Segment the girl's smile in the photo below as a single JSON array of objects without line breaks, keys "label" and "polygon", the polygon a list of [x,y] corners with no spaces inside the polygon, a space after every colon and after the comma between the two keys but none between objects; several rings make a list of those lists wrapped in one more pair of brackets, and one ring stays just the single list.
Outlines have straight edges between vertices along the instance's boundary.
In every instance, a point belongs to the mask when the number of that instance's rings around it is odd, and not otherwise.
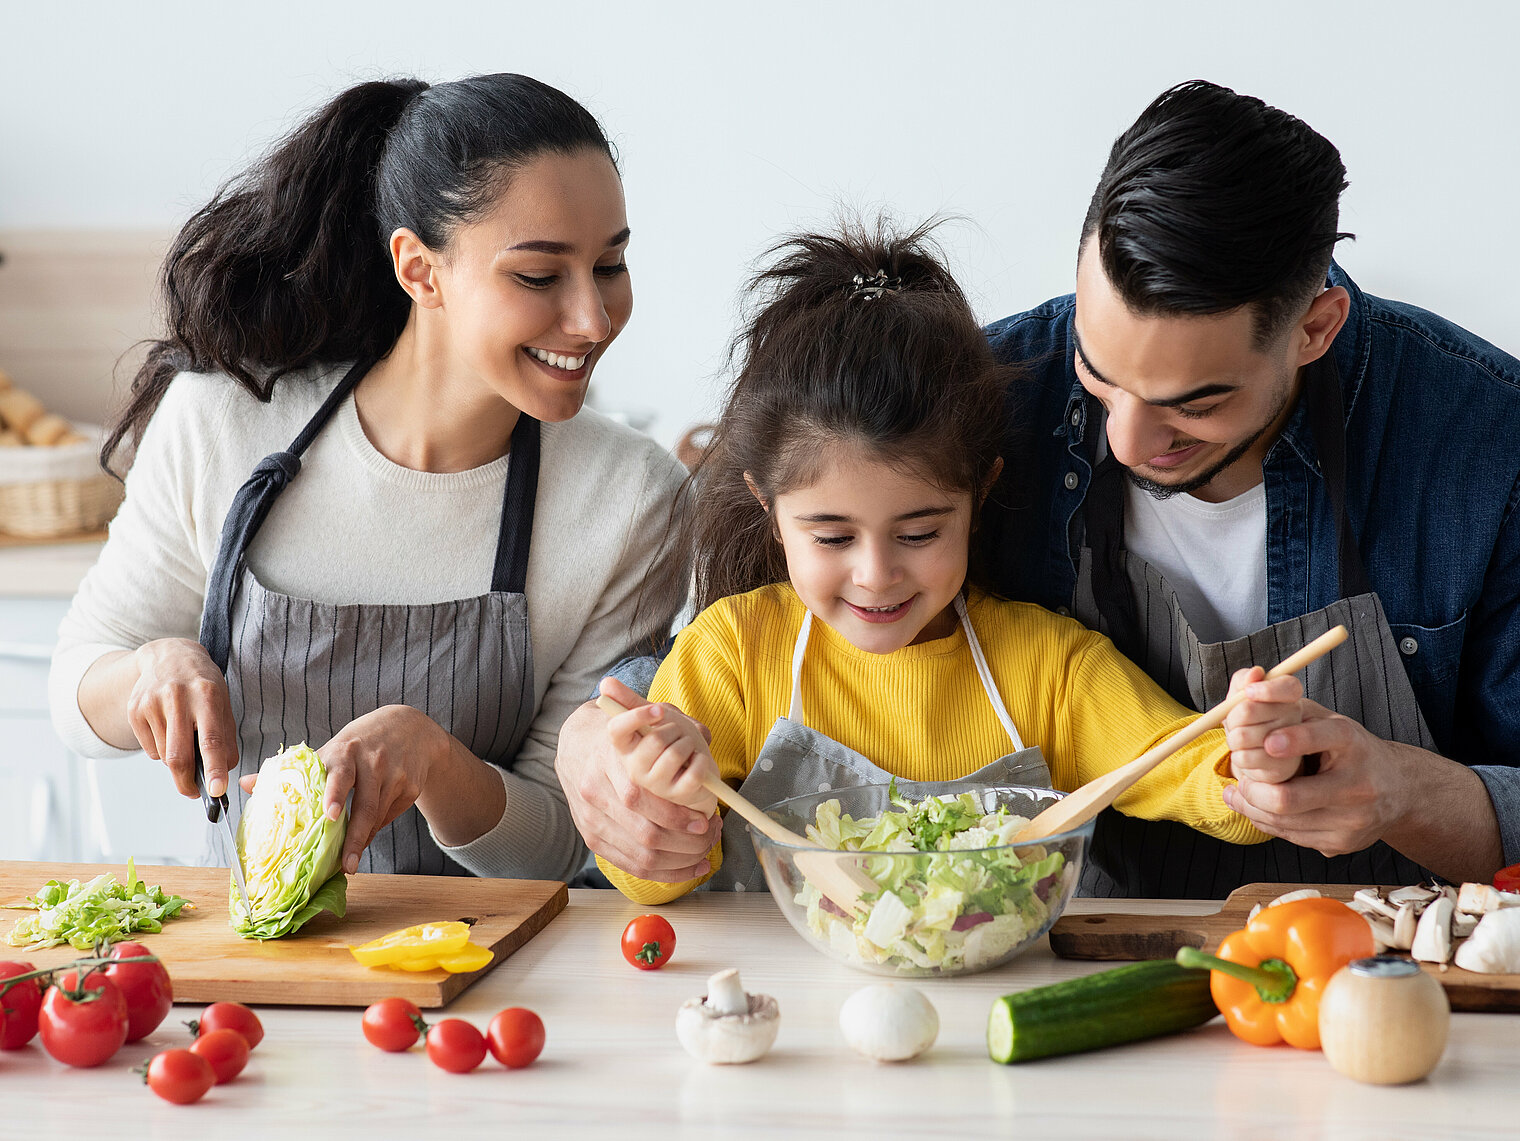
[{"label": "girl's smile", "polygon": [[906,646],[950,635],[958,623],[952,605],[966,578],[972,509],[971,493],[948,491],[920,475],[841,442],[832,447],[816,477],[806,486],[776,495],[770,507],[785,553],[790,580],[807,608],[862,651],[889,654]]}]

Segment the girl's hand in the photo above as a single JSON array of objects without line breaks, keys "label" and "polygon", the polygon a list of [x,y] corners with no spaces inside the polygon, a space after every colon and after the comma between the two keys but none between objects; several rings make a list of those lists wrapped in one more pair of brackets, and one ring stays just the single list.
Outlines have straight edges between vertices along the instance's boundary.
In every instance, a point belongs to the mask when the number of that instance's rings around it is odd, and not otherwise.
[{"label": "girl's hand", "polygon": [[709,816],[716,811],[716,799],[703,785],[704,780],[719,780],[717,767],[709,751],[707,740],[699,724],[668,703],[650,703],[611,717],[606,721],[609,737],[632,783],[659,797],[688,807]]},{"label": "girl's hand", "polygon": [[150,640],[132,653],[138,676],[127,697],[126,712],[132,732],[147,755],[166,764],[181,795],[198,797],[195,780],[194,747],[198,736],[208,794],[218,797],[225,791],[229,774],[238,764],[237,736],[226,679],[200,643],[183,637]]},{"label": "girl's hand", "polygon": [[[351,791],[353,798],[342,858],[343,870],[351,874],[357,870],[359,858],[378,831],[412,806],[423,792],[435,764],[449,753],[451,738],[440,726],[420,710],[404,705],[388,705],[351,721],[318,751],[328,771],[323,810],[329,819],[337,819]],[[257,777],[251,774],[240,781],[245,789],[252,791]]]},{"label": "girl's hand", "polygon": [[1270,784],[1282,783],[1298,775],[1303,768],[1303,757],[1298,754],[1269,754],[1262,745],[1268,735],[1277,730],[1300,724],[1303,719],[1303,686],[1295,675],[1265,680],[1265,671],[1257,666],[1233,674],[1230,690],[1231,695],[1244,691],[1248,696],[1231,710],[1225,720],[1226,739],[1231,751],[1231,769],[1237,779]]}]

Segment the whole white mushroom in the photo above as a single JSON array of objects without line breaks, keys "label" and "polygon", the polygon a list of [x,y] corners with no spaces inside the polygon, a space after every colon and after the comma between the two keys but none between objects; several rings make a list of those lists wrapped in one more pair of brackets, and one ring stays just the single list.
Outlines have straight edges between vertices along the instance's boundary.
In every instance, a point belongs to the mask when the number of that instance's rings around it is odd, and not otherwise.
[{"label": "whole white mushroom", "polygon": [[727,969],[709,977],[707,996],[689,999],[679,1010],[676,1023],[677,1035],[684,1048],[698,1060],[712,1064],[743,1064],[763,1056],[774,1042],[779,1028],[779,1008],[772,996],[745,993],[737,969]]},{"label": "whole white mushroom", "polygon": [[929,1048],[938,1036],[939,1020],[935,1008],[921,992],[910,986],[889,983],[868,986],[855,992],[842,1005],[839,1017],[840,1028],[848,1044],[860,1054],[877,1061],[903,1061],[915,1057]]}]

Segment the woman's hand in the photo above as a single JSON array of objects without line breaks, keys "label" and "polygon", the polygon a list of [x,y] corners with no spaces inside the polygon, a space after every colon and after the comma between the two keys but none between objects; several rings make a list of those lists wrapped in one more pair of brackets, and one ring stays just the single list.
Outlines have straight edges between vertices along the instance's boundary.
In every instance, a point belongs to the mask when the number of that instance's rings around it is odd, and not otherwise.
[{"label": "woman's hand", "polygon": [[329,772],[323,803],[328,819],[338,819],[351,790],[353,797],[343,856],[343,868],[350,873],[356,872],[359,858],[379,830],[410,808],[422,795],[436,766],[448,756],[452,744],[449,734],[423,712],[405,705],[388,705],[360,717],[346,725],[318,752]]},{"label": "woman's hand", "polygon": [[703,785],[719,779],[718,770],[709,750],[707,738],[698,723],[668,703],[646,703],[609,718],[606,725],[609,737],[632,783],[660,797],[709,816],[716,811],[716,799]]},{"label": "woman's hand", "polygon": [[130,655],[137,675],[126,700],[127,719],[136,740],[149,757],[163,762],[172,774],[179,793],[193,798],[199,795],[195,781],[194,747],[199,737],[208,794],[218,796],[225,792],[229,773],[238,765],[237,737],[226,679],[199,642],[181,638],[166,638],[147,642]]},{"label": "woman's hand", "polygon": [[[498,769],[470,753],[465,746],[424,713],[410,706],[389,704],[353,720],[317,752],[329,771],[323,799],[326,817],[336,820],[353,793],[342,859],[344,872],[355,873],[361,855],[382,828],[416,804],[440,845],[459,846],[480,837],[501,820],[506,797]],[[241,777],[242,788],[252,793],[257,781],[256,773]]]},{"label": "woman's hand", "polygon": [[1264,744],[1268,736],[1278,730],[1298,725],[1303,721],[1303,686],[1296,676],[1288,676],[1265,680],[1265,671],[1258,667],[1238,671],[1232,676],[1230,695],[1245,691],[1246,697],[1230,711],[1224,722],[1227,743],[1231,750],[1231,771],[1238,780],[1274,784],[1290,780],[1302,771],[1304,758],[1301,754],[1274,750],[1269,753]]}]

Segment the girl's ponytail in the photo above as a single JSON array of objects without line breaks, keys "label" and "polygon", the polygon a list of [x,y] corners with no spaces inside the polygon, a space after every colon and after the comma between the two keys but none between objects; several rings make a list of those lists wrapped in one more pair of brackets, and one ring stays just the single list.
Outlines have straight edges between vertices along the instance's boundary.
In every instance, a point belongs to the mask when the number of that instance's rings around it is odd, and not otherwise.
[{"label": "girl's ponytail", "polygon": [[125,441],[134,447],[177,372],[221,370],[264,402],[281,376],[307,367],[384,356],[409,320],[410,300],[395,280],[388,249],[390,232],[407,226],[432,248],[446,247],[455,225],[482,214],[502,191],[505,176],[539,153],[591,147],[612,154],[595,117],[560,91],[525,76],[497,73],[434,86],[412,79],[363,83],[343,92],[279,143],[261,162],[225,186],[187,222],[170,247],[162,272],[167,336],[154,342],[133,381],[127,406],[104,442],[101,458],[106,467]]}]

